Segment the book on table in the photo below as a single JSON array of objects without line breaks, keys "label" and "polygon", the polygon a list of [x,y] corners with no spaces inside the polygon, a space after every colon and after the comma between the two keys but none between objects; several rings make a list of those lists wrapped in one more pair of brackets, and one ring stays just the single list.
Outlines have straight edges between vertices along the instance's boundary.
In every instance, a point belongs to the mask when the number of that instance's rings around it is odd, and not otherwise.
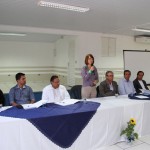
[{"label": "book on table", "polygon": [[21,106],[25,109],[30,109],[37,108],[47,103],[47,101],[45,100],[41,100],[37,102],[32,104],[24,104]]}]

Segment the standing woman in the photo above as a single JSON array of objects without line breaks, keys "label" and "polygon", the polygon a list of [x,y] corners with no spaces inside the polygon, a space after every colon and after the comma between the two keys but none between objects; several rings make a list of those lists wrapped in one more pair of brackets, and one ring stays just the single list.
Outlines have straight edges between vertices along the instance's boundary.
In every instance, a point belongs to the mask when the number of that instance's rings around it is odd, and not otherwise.
[{"label": "standing woman", "polygon": [[99,79],[96,67],[94,65],[94,58],[92,54],[88,54],[87,56],[86,54],[85,61],[86,66],[83,67],[81,73],[83,79],[82,92],[81,90],[82,98],[95,98],[97,94],[96,87],[97,82],[98,84]]}]

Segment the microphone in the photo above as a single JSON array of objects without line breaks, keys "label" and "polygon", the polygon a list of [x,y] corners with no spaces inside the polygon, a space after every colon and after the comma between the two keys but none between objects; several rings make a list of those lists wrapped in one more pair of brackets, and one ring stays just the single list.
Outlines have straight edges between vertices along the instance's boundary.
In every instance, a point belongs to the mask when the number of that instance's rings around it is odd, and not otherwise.
[{"label": "microphone", "polygon": [[92,64],[91,68],[93,69],[90,71],[94,71],[95,69],[95,68]]},{"label": "microphone", "polygon": [[19,104],[15,106],[17,107],[15,108],[22,109],[23,109],[23,106]]}]

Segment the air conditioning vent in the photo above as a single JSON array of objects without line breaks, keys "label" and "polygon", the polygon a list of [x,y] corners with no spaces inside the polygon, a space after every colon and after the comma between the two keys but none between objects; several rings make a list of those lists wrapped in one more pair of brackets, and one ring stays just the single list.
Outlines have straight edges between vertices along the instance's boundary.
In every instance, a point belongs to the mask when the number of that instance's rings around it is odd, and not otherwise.
[{"label": "air conditioning vent", "polygon": [[135,42],[146,44],[150,44],[150,35],[138,35],[140,36],[135,36]]}]

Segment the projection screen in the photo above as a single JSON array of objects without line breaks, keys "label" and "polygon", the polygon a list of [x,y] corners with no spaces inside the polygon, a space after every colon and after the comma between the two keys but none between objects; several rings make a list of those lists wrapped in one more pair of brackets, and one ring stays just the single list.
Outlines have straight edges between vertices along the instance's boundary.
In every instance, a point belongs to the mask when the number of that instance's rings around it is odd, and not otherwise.
[{"label": "projection screen", "polygon": [[130,70],[131,72],[131,78],[129,78],[133,81],[136,77],[138,71],[144,71],[144,75],[143,79],[148,83],[146,84],[150,84],[150,51],[145,50],[141,51],[143,50],[123,50],[124,65],[124,69]]}]

